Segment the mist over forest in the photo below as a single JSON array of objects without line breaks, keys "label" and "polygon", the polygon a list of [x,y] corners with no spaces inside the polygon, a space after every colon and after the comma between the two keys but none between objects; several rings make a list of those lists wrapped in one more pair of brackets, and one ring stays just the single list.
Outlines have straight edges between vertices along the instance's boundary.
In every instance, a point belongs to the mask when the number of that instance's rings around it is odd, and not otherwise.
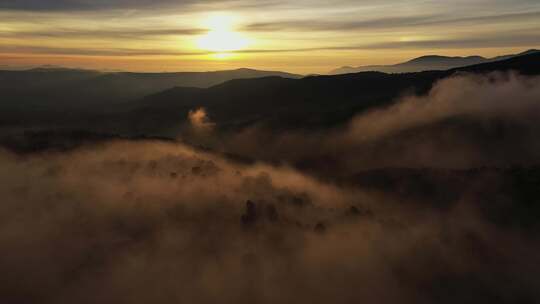
[{"label": "mist over forest", "polygon": [[[103,86],[77,104],[77,89],[95,81],[87,72],[47,70],[0,73],[13,83],[0,88],[9,101],[2,102],[0,137],[0,301],[7,303],[466,303],[537,303],[540,298],[540,139],[540,55],[536,53],[450,70],[397,74],[374,72],[328,76],[301,76],[274,72],[197,87],[171,85],[171,74],[154,88],[106,98],[92,104],[92,99],[108,92]],[[137,76],[135,80],[121,77],[121,85],[109,83],[113,88],[144,82],[147,76]],[[68,78],[52,83],[43,80],[60,75]],[[16,86],[23,79],[34,86]]]}]

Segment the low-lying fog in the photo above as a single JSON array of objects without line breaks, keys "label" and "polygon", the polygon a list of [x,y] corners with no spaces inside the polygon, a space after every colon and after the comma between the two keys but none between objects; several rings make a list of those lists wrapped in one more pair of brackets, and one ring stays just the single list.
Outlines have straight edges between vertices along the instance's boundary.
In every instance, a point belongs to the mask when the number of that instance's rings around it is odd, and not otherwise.
[{"label": "low-lying fog", "polygon": [[[206,152],[178,143],[153,140],[112,140],[68,150],[19,154],[5,150],[0,151],[0,302],[5,303],[536,303],[540,297],[540,241],[537,235],[538,197],[531,197],[540,175],[534,167],[540,155],[540,145],[537,138],[540,91],[540,79],[496,74],[488,76],[459,76],[439,82],[428,96],[406,97],[391,107],[360,115],[340,130],[278,134],[256,127],[226,135],[218,135],[218,129],[204,109],[194,109],[190,116],[189,139],[211,147],[217,152]],[[375,187],[363,174],[372,169],[383,170],[377,174],[392,174],[404,167],[413,173],[383,178],[383,184]],[[222,152],[250,158],[256,162],[242,162],[222,156]],[[517,193],[515,180],[533,185]],[[413,190],[416,178],[429,180]],[[445,188],[438,192],[428,186]]]}]

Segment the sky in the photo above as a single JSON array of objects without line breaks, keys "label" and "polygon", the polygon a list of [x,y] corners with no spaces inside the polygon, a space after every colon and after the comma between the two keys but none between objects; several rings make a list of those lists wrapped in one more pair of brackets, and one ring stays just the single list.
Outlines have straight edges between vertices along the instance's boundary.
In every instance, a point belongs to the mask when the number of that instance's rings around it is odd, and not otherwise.
[{"label": "sky", "polygon": [[540,1],[536,0],[333,0],[299,0],[293,1],[273,0],[10,0],[0,0],[0,67],[19,68],[46,65],[96,69],[157,72],[166,71],[201,71],[231,69],[240,67],[271,70],[281,70],[298,73],[324,73],[344,65],[355,66],[377,64],[393,64],[423,55],[432,54],[455,56],[479,55],[489,57],[520,52],[532,48],[540,48]]}]

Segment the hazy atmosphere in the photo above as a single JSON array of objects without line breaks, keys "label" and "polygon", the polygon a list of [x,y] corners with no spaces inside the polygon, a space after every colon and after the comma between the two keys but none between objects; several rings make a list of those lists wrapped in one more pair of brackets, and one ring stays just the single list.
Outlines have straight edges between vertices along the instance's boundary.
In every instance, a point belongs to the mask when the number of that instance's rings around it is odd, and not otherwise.
[{"label": "hazy atmosphere", "polygon": [[365,1],[340,0],[336,1],[303,0],[297,1],[254,0],[204,1],[164,0],[146,1],[112,0],[108,1],[74,0],[69,1],[51,0],[0,1],[0,59],[3,64],[15,67],[29,67],[48,64],[82,68],[135,71],[196,71],[219,70],[246,67],[259,69],[282,70],[303,74],[324,73],[344,65],[394,64],[420,55],[433,54],[452,56],[478,55],[492,57],[540,46],[540,4],[534,0],[515,0],[401,1],[397,0]]},{"label": "hazy atmosphere", "polygon": [[531,0],[407,1],[158,0],[0,0],[0,303],[19,304],[117,303],[346,304],[360,303],[469,304],[540,304],[540,30],[540,2]]}]

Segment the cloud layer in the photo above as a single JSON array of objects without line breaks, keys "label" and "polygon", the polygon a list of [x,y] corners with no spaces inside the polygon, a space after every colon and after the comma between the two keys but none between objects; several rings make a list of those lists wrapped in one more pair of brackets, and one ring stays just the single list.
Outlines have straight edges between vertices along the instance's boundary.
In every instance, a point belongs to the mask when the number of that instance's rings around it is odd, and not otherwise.
[{"label": "cloud layer", "polygon": [[[212,114],[201,108],[190,111],[188,132],[192,140],[209,145],[221,153],[202,151],[180,143],[155,140],[99,140],[81,145],[59,145],[62,149],[18,153],[0,150],[0,274],[0,302],[13,303],[343,303],[516,303],[534,303],[540,300],[538,218],[540,144],[538,140],[539,79],[510,74],[458,75],[439,82],[427,96],[405,96],[392,106],[355,117],[348,126],[338,130],[308,131],[299,134],[251,128],[232,134],[223,134],[211,121]],[[38,146],[46,139],[53,145],[52,138],[36,136]],[[83,139],[81,134],[66,140]]]},{"label": "cloud layer", "polygon": [[[463,1],[451,5],[440,1],[359,1],[341,0],[330,4],[325,1],[254,1],[248,0],[210,1],[82,1],[29,1],[1,1],[0,9],[0,55],[9,60],[9,56],[18,55],[19,60],[12,62],[29,61],[33,55],[48,56],[49,61],[60,56],[67,63],[67,56],[77,56],[81,66],[94,65],[110,68],[110,60],[90,57],[109,57],[123,55],[151,57],[167,66],[174,64],[176,70],[194,69],[193,61],[206,63],[197,70],[206,70],[220,65],[212,61],[212,57],[197,50],[195,41],[209,29],[205,27],[206,20],[217,15],[231,16],[235,21],[233,27],[252,42],[249,47],[237,53],[236,62],[228,63],[235,66],[293,70],[304,73],[323,72],[344,65],[361,65],[394,63],[436,51],[444,55],[482,55],[488,57],[514,52],[518,49],[539,47],[538,40],[540,7],[536,1]],[[305,58],[304,66],[298,66],[297,55]],[[382,56],[380,49],[393,51]],[[144,69],[143,63],[130,69]],[[169,57],[181,57],[182,61],[173,60]],[[490,11],[484,10],[488,4]]]},{"label": "cloud layer", "polygon": [[2,281],[0,285],[0,300],[7,302],[42,303],[149,303],[189,302],[194,303],[348,303],[362,301],[385,303],[426,303],[472,299],[477,301],[494,300],[510,304],[517,298],[528,300],[538,299],[538,255],[539,243],[516,232],[494,225],[481,216],[471,199],[464,195],[452,207],[441,212],[414,202],[398,204],[392,196],[370,194],[369,188],[348,188],[322,182],[285,167],[237,164],[181,145],[156,142],[119,142],[81,148],[74,151],[19,156],[4,152],[0,156],[0,193],[3,197],[0,239]]},{"label": "cloud layer", "polygon": [[540,145],[535,135],[540,129],[540,125],[536,121],[535,115],[540,109],[540,80],[536,77],[526,77],[511,73],[495,73],[487,75],[458,74],[438,82],[426,96],[406,96],[399,99],[391,106],[357,115],[348,125],[333,130],[277,132],[258,125],[227,135],[216,133],[214,139],[204,141],[215,149],[245,157],[279,163],[283,162],[322,171],[323,176],[346,176],[365,169],[391,167],[418,168],[428,167],[449,168],[464,168],[490,166],[532,165],[537,163],[540,156]]}]

